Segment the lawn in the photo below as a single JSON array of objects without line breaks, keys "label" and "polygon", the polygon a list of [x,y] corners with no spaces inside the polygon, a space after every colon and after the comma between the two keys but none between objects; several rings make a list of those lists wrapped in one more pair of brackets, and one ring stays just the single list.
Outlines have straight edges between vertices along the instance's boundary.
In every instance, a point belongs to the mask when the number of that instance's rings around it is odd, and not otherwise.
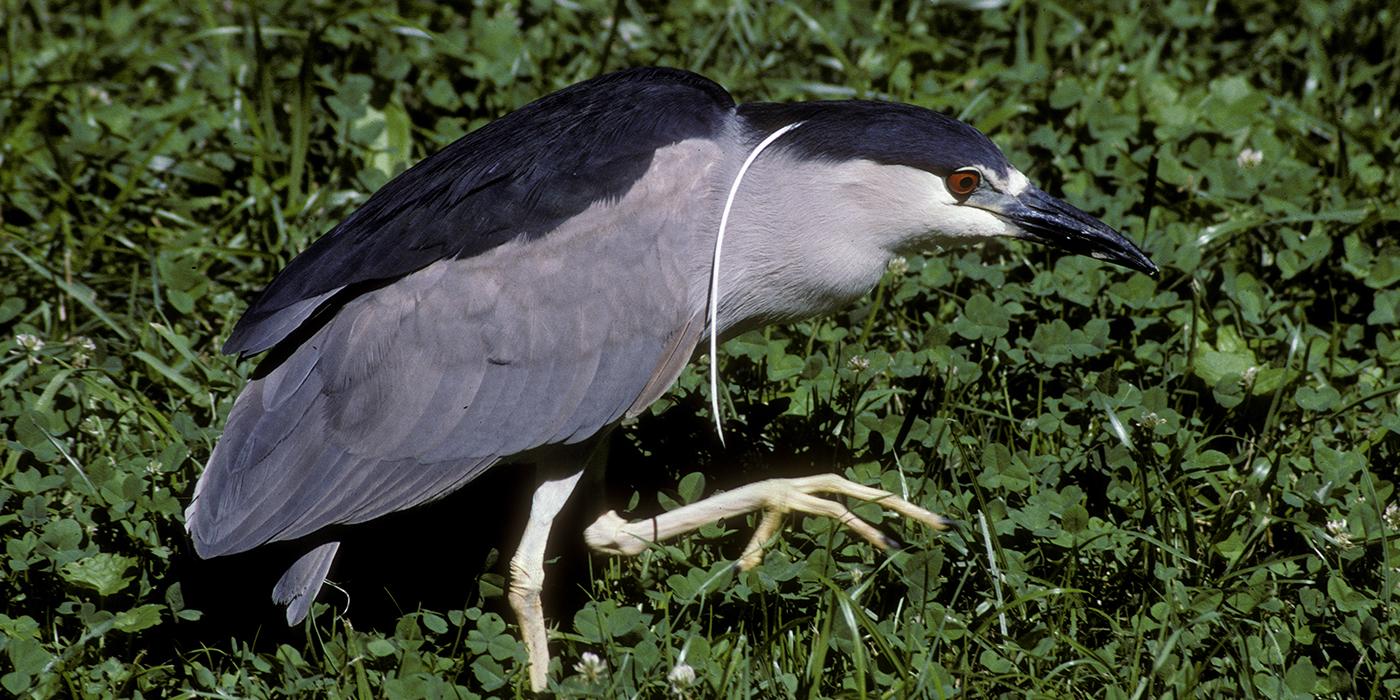
[{"label": "lawn", "polygon": [[[528,697],[523,650],[503,595],[504,574],[529,498],[518,470],[498,469],[449,499],[354,530],[309,622],[288,629],[267,597],[288,549],[199,562],[183,530],[183,509],[238,391],[256,364],[217,352],[248,302],[290,258],[414,161],[537,96],[615,67],[656,64],[699,70],[745,101],[872,97],[926,105],[976,124],[1040,185],[1126,232],[1163,268],[1158,279],[1013,241],[898,260],[874,292],[840,315],[739,336],[721,349],[726,443],[715,437],[702,358],[652,410],[614,434],[606,483],[574,499],[553,542],[547,597],[557,694],[567,697],[1379,697],[1400,696],[1400,237],[1400,46],[1394,2],[961,2],[801,3],[483,2],[466,9],[425,2],[0,2],[0,539],[0,693],[26,697]],[[733,570],[754,523],[735,519],[628,559],[588,553],[577,533],[606,507],[640,518],[762,477],[824,472],[895,491],[960,523],[938,534],[853,505],[907,545],[887,557],[826,519],[797,518],[756,569]]]}]

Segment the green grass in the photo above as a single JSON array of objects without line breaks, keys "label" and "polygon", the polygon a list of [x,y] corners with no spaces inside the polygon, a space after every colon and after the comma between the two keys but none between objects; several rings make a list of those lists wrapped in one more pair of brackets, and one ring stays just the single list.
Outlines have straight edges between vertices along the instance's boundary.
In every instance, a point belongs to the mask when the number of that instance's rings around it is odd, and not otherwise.
[{"label": "green grass", "polygon": [[[672,694],[679,663],[695,671],[688,697],[1196,696],[1291,697],[1400,695],[1400,511],[1394,485],[1400,454],[1400,212],[1397,21],[1394,3],[1019,3],[983,11],[929,3],[682,3],[656,10],[634,2],[487,4],[464,15],[432,3],[56,3],[3,0],[0,64],[0,534],[0,688],[19,696],[526,696],[523,653],[500,591],[521,497],[510,473],[491,477],[353,552],[335,576],[354,602],[328,588],[310,624],[284,630],[266,598],[281,554],[202,564],[192,560],[180,513],[251,363],[216,354],[245,303],[289,258],[407,164],[530,99],[608,68],[655,63],[701,70],[747,101],[873,95],[950,111],[987,131],[1036,182],[1127,231],[1164,269],[1157,280],[1015,243],[910,259],[848,313],[734,339],[722,354],[731,401],[723,449],[710,428],[703,368],[689,370],[669,397],[614,440],[606,500],[637,517],[763,476],[834,471],[900,492],[964,523],[944,535],[882,520],[909,547],[887,558],[825,520],[797,519],[753,572],[730,570],[752,525],[732,521],[630,559],[588,555],[569,533],[556,537],[549,606],[561,696],[656,697]],[[575,505],[578,525],[603,509],[597,495]],[[583,654],[595,654],[606,672],[584,673]]]}]

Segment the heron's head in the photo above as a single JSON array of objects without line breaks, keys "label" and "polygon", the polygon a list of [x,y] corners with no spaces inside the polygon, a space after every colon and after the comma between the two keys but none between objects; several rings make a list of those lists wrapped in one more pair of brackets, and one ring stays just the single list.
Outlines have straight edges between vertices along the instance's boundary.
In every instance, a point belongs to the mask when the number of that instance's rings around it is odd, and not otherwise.
[{"label": "heron's head", "polygon": [[801,123],[772,145],[798,157],[835,163],[866,162],[895,167],[898,174],[884,180],[895,187],[891,218],[917,213],[919,226],[898,228],[905,232],[895,247],[913,251],[932,243],[1002,236],[1024,239],[1155,275],[1158,267],[1132,242],[1102,221],[1034,186],[983,133],[963,122],[926,109],[898,103],[843,101],[788,104],[746,104],[739,111],[757,133],[766,133],[789,124]]}]

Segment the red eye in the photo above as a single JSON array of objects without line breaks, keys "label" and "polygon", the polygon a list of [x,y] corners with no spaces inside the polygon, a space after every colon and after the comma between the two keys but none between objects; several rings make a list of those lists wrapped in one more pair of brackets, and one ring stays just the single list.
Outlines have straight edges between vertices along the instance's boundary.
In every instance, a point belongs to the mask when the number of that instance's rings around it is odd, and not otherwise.
[{"label": "red eye", "polygon": [[957,199],[962,199],[968,196],[980,186],[980,173],[971,169],[957,171],[947,176],[946,183],[949,190]]}]

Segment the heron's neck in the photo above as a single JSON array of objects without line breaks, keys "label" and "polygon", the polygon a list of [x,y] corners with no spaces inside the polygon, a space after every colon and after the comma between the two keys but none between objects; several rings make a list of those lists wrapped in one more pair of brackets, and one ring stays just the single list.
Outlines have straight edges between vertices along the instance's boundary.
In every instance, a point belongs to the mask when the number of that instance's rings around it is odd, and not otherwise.
[{"label": "heron's neck", "polygon": [[865,160],[838,164],[793,161],[777,154],[767,160],[760,159],[745,177],[732,209],[721,259],[719,324],[729,333],[772,323],[787,322],[838,311],[865,294],[877,283],[897,249],[928,227],[917,212],[908,212],[912,179],[928,175],[912,169],[878,165]]}]

